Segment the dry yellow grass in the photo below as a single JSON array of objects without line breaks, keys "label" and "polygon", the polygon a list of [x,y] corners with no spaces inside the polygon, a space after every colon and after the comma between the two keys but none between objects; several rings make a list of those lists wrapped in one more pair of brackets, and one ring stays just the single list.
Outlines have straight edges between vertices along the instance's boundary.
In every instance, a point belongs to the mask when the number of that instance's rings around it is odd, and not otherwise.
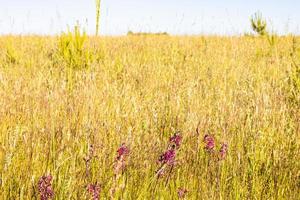
[{"label": "dry yellow grass", "polygon": [[[37,182],[43,174],[53,174],[53,188],[56,199],[83,199],[91,197],[86,190],[87,184],[97,182],[101,184],[101,199],[111,198],[110,190],[113,186],[113,164],[118,146],[124,142],[130,147],[127,168],[116,184],[119,186],[114,195],[114,199],[176,199],[178,188],[188,189],[186,199],[299,199],[300,176],[299,111],[287,102],[288,72],[292,67],[291,53],[293,46],[292,37],[280,37],[274,47],[270,47],[266,39],[258,37],[189,37],[151,36],[88,38],[84,45],[83,51],[88,53],[86,67],[76,69],[69,66],[76,61],[69,62],[59,54],[59,38],[53,37],[25,36],[8,36],[0,38],[0,195],[0,199],[33,199],[38,198]],[[169,138],[176,131],[182,131],[183,143],[177,154],[177,162],[168,183],[163,179],[156,180],[157,159],[164,150]],[[216,137],[217,149],[222,141],[228,143],[229,151],[225,161],[213,163],[204,148],[203,137],[207,132]],[[88,155],[89,145],[93,145],[96,157],[91,160],[90,173],[87,177],[84,159]],[[195,133],[198,125],[199,134]]]}]

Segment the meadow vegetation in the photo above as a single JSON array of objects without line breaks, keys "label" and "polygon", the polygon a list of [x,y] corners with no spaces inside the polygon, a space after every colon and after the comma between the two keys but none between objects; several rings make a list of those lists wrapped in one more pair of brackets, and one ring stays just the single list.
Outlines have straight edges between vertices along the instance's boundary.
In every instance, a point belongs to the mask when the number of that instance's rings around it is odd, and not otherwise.
[{"label": "meadow vegetation", "polygon": [[57,37],[27,36],[0,36],[0,199],[179,199],[291,199],[299,200],[300,180],[300,38],[292,36],[277,36],[273,45],[264,37],[245,36],[241,37],[134,35],[119,37],[88,37],[78,29]]}]

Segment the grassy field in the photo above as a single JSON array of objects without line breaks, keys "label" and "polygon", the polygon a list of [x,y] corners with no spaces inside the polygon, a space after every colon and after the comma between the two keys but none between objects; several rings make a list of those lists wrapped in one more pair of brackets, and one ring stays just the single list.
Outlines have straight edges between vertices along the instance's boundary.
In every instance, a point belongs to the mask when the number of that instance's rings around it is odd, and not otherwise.
[{"label": "grassy field", "polygon": [[[300,183],[300,76],[297,67],[300,60],[300,39],[291,36],[277,37],[273,45],[265,37],[199,37],[179,37],[163,35],[159,36],[86,37],[77,32],[56,37],[26,36],[0,36],[0,199],[42,199],[41,194],[46,199],[222,199],[299,199]],[[178,144],[169,138],[177,132]],[[167,158],[165,153],[171,150],[174,154]],[[220,150],[224,143],[229,148]]]}]

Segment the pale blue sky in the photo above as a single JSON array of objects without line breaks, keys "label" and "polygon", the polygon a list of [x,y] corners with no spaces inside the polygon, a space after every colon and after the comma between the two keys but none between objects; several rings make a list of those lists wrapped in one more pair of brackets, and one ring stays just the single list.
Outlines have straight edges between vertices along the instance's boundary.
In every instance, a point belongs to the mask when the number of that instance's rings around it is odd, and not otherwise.
[{"label": "pale blue sky", "polygon": [[[250,1],[240,0],[136,0],[102,0],[101,17],[101,28],[100,33],[106,35],[119,35],[126,34],[128,30],[148,32],[168,32],[172,34],[240,34],[250,31],[249,19],[251,15],[257,11],[261,11],[270,24],[270,28],[281,34],[291,33],[300,34],[300,0],[252,0]],[[73,26],[78,20],[90,35],[95,33],[95,0],[0,0],[0,34],[14,33],[54,34],[59,33],[67,29],[68,25]]]}]

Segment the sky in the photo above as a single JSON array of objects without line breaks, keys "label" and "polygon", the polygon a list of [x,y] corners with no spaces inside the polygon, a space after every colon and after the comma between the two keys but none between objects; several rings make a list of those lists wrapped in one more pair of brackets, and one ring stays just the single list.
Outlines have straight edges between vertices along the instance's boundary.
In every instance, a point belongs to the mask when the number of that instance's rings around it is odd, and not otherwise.
[{"label": "sky", "polygon": [[[214,34],[221,35],[238,35],[251,31],[250,23],[249,19],[255,12],[260,11],[268,23],[269,29],[279,34],[300,34],[300,0],[253,0],[249,1],[241,0],[102,0],[101,5],[100,34],[105,35],[125,35],[128,31],[139,32],[167,32],[171,34],[180,35]],[[49,35],[58,34],[79,23],[89,34],[95,34],[95,26],[96,16],[95,0],[0,0],[0,34],[38,34]]]}]

